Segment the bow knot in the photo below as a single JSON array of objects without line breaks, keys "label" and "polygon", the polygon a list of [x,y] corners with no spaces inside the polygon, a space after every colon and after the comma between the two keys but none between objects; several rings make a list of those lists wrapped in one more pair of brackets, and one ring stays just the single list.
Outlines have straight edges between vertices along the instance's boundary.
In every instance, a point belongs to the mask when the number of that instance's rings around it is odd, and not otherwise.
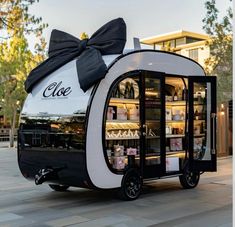
[{"label": "bow knot", "polygon": [[80,53],[79,54],[83,52],[86,48],[87,47],[88,39],[82,39],[84,40],[80,40],[79,44],[78,42],[78,47],[77,47]]},{"label": "bow knot", "polygon": [[61,31],[55,30],[52,31],[49,45],[49,58],[47,59],[34,69],[30,73],[25,82],[25,90],[29,93],[32,89],[39,81],[70,61],[79,56],[76,61],[77,72],[80,86],[83,91],[85,92],[92,86],[99,81],[104,78],[107,70],[107,68],[102,58],[102,55],[111,54],[121,54],[124,48],[126,40],[126,26],[124,21],[121,17],[111,21],[104,25],[93,34],[90,39],[85,39],[81,40],[67,33]]}]

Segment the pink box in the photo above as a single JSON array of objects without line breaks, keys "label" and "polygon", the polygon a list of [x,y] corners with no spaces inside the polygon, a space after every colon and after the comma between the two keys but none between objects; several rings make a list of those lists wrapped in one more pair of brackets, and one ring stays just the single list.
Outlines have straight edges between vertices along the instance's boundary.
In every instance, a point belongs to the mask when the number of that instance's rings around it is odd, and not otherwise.
[{"label": "pink box", "polygon": [[117,108],[117,120],[127,120],[127,109],[123,108]]},{"label": "pink box", "polygon": [[129,120],[139,120],[139,109],[130,109],[129,112]]},{"label": "pink box", "polygon": [[113,120],[113,117],[115,112],[113,107],[108,107],[107,116],[107,120]]},{"label": "pink box", "polygon": [[126,152],[127,150],[127,155],[137,155],[137,149],[135,148],[127,148]]},{"label": "pink box", "polygon": [[182,138],[174,138],[170,139],[170,150],[175,151],[182,150]]},{"label": "pink box", "polygon": [[125,168],[125,156],[120,156],[122,157],[113,157],[113,168],[120,170]]}]

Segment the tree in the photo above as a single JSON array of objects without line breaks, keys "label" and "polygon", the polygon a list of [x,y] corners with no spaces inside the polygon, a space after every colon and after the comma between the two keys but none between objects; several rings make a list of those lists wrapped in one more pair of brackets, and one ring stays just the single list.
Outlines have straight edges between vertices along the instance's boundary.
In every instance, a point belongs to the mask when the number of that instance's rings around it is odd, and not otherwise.
[{"label": "tree", "polygon": [[[24,82],[30,71],[45,59],[45,47],[46,43],[42,35],[42,31],[48,25],[40,23],[42,19],[29,14],[28,11],[29,6],[36,2],[36,0],[2,0],[0,4],[0,35],[1,33],[0,42],[0,97],[1,111],[4,116],[5,124],[9,124],[11,128],[11,146],[13,146],[13,142],[15,127],[17,123],[17,115],[21,107],[26,96],[26,92],[24,90]],[[26,36],[30,34],[35,35],[37,41],[33,53],[29,48]]]},{"label": "tree", "polygon": [[206,69],[207,73],[212,74],[217,76],[218,102],[229,101],[232,97],[232,47],[232,42],[233,38],[232,33],[232,19],[233,15],[231,6],[227,11],[227,15],[223,17],[221,21],[219,21],[218,16],[219,11],[216,7],[216,0],[209,0],[205,2],[205,7],[207,11],[204,19],[203,20],[204,25],[203,28],[211,37],[211,38],[207,43],[210,49],[210,57],[205,61]]}]

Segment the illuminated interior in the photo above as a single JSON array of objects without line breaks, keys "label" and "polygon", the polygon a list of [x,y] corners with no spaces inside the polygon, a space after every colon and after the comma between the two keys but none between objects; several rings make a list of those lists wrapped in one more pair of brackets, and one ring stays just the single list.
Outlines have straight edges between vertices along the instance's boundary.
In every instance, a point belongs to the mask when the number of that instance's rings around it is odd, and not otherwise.
[{"label": "illuminated interior", "polygon": [[[160,78],[149,77],[147,73],[144,78],[144,92],[142,100],[141,97],[141,92],[139,88],[140,80],[139,76],[124,79],[113,87],[110,99],[108,101],[105,128],[105,140],[106,152],[109,164],[113,170],[122,171],[127,167],[130,156],[134,157],[135,165],[140,166],[140,139],[144,137],[144,167],[149,166],[160,165],[162,160],[161,157],[162,152],[161,141],[165,139],[166,169],[167,172],[176,171],[180,171],[183,162],[187,154],[186,132],[188,131],[188,121],[186,112],[188,112],[187,100],[188,96],[188,80],[180,77],[165,77],[165,137],[164,139],[161,130],[161,120],[163,119],[162,108],[162,91]],[[194,122],[195,126],[195,146],[202,154],[203,144],[205,137],[205,115],[203,107],[203,101],[205,97],[205,89],[200,86],[195,86],[194,92],[195,100],[194,104],[195,112],[195,118]],[[179,166],[173,170],[168,164],[173,161]],[[197,149],[195,156],[200,157]],[[140,108],[143,108],[142,117],[141,121],[141,112]]]}]

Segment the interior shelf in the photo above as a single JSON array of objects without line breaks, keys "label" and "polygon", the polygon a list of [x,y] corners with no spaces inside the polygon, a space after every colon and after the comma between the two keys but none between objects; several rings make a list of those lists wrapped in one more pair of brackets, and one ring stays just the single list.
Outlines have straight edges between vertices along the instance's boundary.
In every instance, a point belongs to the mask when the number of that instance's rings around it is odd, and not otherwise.
[{"label": "interior shelf", "polygon": [[166,138],[180,138],[185,137],[185,134],[166,134]]},{"label": "interior shelf", "polygon": [[[166,101],[166,106],[185,106],[186,105],[186,101],[184,100],[180,100],[178,101]],[[204,103],[196,101],[195,100],[194,105],[204,105]]]},{"label": "interior shelf", "polygon": [[106,140],[136,140],[141,138],[139,137],[114,137],[110,138],[106,138]]},{"label": "interior shelf", "polygon": [[[110,138],[106,138],[106,140],[136,140],[141,138],[139,137],[114,137]],[[149,139],[160,139],[160,136],[147,136],[144,138]]]},{"label": "interior shelf", "polygon": [[124,124],[127,123],[125,124],[132,123],[139,123],[139,121],[137,120],[106,120],[106,123],[119,123]]},{"label": "interior shelf", "polygon": [[181,153],[182,155],[182,153],[185,154],[185,150],[181,150],[177,151],[170,151],[166,152],[167,157],[169,155],[173,155]]},{"label": "interior shelf", "polygon": [[166,123],[185,123],[185,120],[167,120]]},{"label": "interior shelf", "polygon": [[180,100],[178,101],[166,101],[166,106],[185,106],[186,105],[186,101],[184,100]]},{"label": "interior shelf", "polygon": [[[185,150],[182,150],[178,151],[172,151],[166,152],[167,157],[174,156],[181,156],[185,155]],[[148,160],[157,159],[155,158],[160,158],[160,151],[158,151],[158,152],[146,154],[146,155],[145,159]],[[135,155],[135,159],[138,160],[140,159],[140,156],[139,155]],[[127,157],[129,156],[125,155],[126,163],[127,161]],[[112,156],[108,158],[114,157],[116,156]]]},{"label": "interior shelf", "polygon": [[111,98],[110,100],[110,104],[111,103],[121,104],[119,103],[123,104],[139,104],[139,99],[126,99],[122,98],[124,99],[120,98]]},{"label": "interior shelf", "polygon": [[[113,138],[106,138],[106,140],[136,140],[141,138],[139,137],[117,137],[119,138],[115,137],[111,137]],[[176,134],[172,135],[168,134],[167,133],[166,138],[181,138],[185,137],[185,134]],[[146,136],[146,139],[160,139],[160,136]],[[205,135],[206,134],[201,134],[195,135],[194,133],[194,137],[204,137]]]}]

